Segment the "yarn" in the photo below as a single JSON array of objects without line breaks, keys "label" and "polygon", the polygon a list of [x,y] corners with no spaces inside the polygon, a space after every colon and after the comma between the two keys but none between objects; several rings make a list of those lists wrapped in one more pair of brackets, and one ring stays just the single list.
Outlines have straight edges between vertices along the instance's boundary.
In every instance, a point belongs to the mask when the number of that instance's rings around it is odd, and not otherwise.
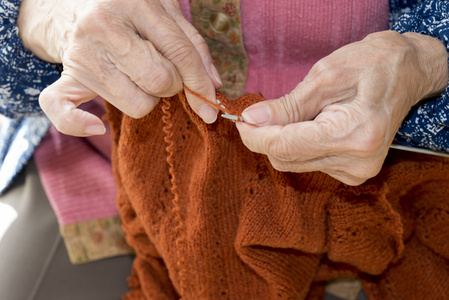
[{"label": "yarn", "polygon": [[185,290],[186,273],[185,264],[185,258],[182,252],[185,242],[185,236],[184,223],[180,214],[181,208],[179,202],[179,196],[177,187],[177,183],[174,164],[173,165],[174,148],[173,133],[171,129],[173,128],[173,121],[171,120],[170,105],[170,101],[164,97],[162,109],[164,115],[162,119],[165,124],[163,130],[167,135],[163,138],[167,144],[166,150],[168,154],[167,159],[172,187],[171,186],[171,191],[174,197],[173,200],[173,207],[172,211],[175,217],[177,224],[175,230],[175,235],[177,238],[175,242],[177,249],[178,260],[177,265],[180,275],[180,285],[181,295],[183,295]]},{"label": "yarn", "polygon": [[[231,101],[221,93],[217,91],[216,93],[216,97],[219,102],[219,104],[216,103],[208,99],[194,91],[190,90],[187,86],[184,85],[184,87],[185,91],[197,97],[213,106],[220,111],[221,111],[230,115],[234,115],[238,117],[240,119],[242,118],[241,114],[242,110],[240,106],[234,102],[234,103]],[[253,95],[255,94],[251,94],[249,95]]]},{"label": "yarn", "polygon": [[[265,156],[251,152],[243,145],[233,122],[219,118],[214,124],[207,125],[191,110],[183,92],[169,99],[163,99],[150,115],[138,120],[126,116],[109,105],[109,118],[114,132],[113,166],[118,188],[117,203],[128,242],[137,252],[129,283],[131,290],[123,299],[313,299],[322,293],[325,281],[343,276],[358,276],[369,299],[444,299],[449,289],[449,231],[449,207],[447,199],[449,192],[449,160],[442,158],[392,150],[378,176],[357,187],[347,186],[320,172],[298,174],[280,172],[274,169]],[[237,115],[246,107],[263,99],[260,95],[250,94],[231,102],[223,98],[230,113]]]}]

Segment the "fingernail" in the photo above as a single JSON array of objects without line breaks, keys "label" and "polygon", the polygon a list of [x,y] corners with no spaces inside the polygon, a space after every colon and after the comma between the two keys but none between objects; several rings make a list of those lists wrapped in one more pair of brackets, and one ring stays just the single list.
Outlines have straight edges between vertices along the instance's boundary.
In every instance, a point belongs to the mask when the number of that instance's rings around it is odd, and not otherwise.
[{"label": "fingernail", "polygon": [[89,135],[102,135],[106,132],[106,128],[102,125],[90,125],[92,126],[88,126],[85,130],[85,133]]},{"label": "fingernail", "polygon": [[215,80],[222,86],[223,86],[220,76],[218,71],[213,63],[211,63],[211,72]]},{"label": "fingernail", "polygon": [[268,106],[264,104],[260,105],[256,104],[246,109],[242,112],[242,116],[245,121],[245,122],[256,125],[266,125],[271,119],[272,115],[271,111]]},{"label": "fingernail", "polygon": [[217,112],[211,105],[205,104],[198,108],[198,115],[203,119],[205,123],[210,124],[215,122],[217,118]]}]

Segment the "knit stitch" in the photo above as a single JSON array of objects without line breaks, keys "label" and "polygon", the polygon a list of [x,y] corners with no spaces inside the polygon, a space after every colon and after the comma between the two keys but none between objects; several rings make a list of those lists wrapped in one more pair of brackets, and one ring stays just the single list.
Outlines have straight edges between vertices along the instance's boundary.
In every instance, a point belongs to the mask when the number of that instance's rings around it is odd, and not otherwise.
[{"label": "knit stitch", "polygon": [[[359,187],[349,187],[320,172],[298,174],[275,171],[265,156],[250,152],[242,143],[234,124],[228,120],[220,120],[210,125],[205,124],[190,108],[183,93],[172,98],[163,100],[150,115],[138,120],[129,117],[110,106],[109,117],[114,133],[113,165],[118,188],[117,202],[128,241],[137,254],[129,283],[132,289],[124,299],[294,299],[316,299],[323,291],[324,281],[343,276],[359,276],[369,299],[442,299],[447,294],[449,278],[449,205],[447,201],[449,190],[449,161],[445,158],[391,151],[380,174]],[[224,105],[238,112],[264,98],[251,94]],[[218,99],[227,101],[219,94]]]}]

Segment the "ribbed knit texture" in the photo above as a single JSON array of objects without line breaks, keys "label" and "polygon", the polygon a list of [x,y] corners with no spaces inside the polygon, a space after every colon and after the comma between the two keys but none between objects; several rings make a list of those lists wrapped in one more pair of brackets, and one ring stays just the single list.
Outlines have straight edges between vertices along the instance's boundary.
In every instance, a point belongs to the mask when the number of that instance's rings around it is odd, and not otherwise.
[{"label": "ribbed knit texture", "polygon": [[[59,225],[65,225],[90,220],[110,217],[119,215],[114,202],[117,192],[110,164],[110,139],[108,135],[83,138],[64,135],[57,131],[53,125],[35,152],[35,159],[43,186],[57,217]],[[105,112],[101,98],[96,100],[85,104],[82,107],[101,118]]]},{"label": "ribbed knit texture", "polygon": [[[388,29],[389,11],[389,0],[365,0],[349,1],[343,0],[321,1],[299,0],[291,1],[255,0],[248,1],[240,0],[242,27],[245,47],[249,60],[246,93],[261,93],[268,98],[276,98],[290,92],[307,74],[312,66],[320,59],[346,44],[360,40],[370,33]],[[179,0],[184,16],[190,21],[190,9],[188,0]]]},{"label": "ribbed knit texture", "polygon": [[[138,120],[123,115],[113,107],[109,107],[109,117],[114,133],[113,165],[118,187],[117,201],[128,243],[135,248],[137,255],[129,282],[132,289],[124,299],[277,299],[316,299],[323,294],[323,281],[341,276],[360,276],[369,299],[443,299],[449,289],[449,201],[449,161],[443,158],[392,151],[379,175],[359,187],[349,187],[320,172],[299,174],[279,172],[273,169],[265,156],[251,152],[242,144],[234,123],[221,119],[208,126],[188,107],[184,93],[169,99],[163,99],[151,114]],[[232,111],[240,111],[263,98],[251,93],[231,103],[218,96]]]},{"label": "ribbed knit texture", "polygon": [[276,98],[290,92],[307,74],[312,66],[320,59],[346,44],[360,40],[370,33],[388,29],[389,8],[388,0],[363,0],[351,1],[343,0],[321,1],[300,0],[292,1],[254,0],[250,1],[241,1],[242,25],[245,47],[249,60],[246,92],[256,93],[260,92],[269,99]]}]

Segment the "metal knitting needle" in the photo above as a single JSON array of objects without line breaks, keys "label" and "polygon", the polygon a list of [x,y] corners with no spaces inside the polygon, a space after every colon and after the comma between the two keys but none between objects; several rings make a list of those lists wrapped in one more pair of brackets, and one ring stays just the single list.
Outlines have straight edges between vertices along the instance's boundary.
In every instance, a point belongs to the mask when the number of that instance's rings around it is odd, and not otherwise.
[{"label": "metal knitting needle", "polygon": [[235,115],[231,115],[226,113],[225,114],[221,114],[221,117],[232,120],[234,122],[239,121],[243,122],[244,121],[243,118]]},{"label": "metal knitting needle", "polygon": [[[244,121],[243,118],[238,116],[229,114],[226,112],[223,114],[221,114],[221,117],[232,120],[235,124],[236,121],[240,121],[242,122]],[[226,109],[226,107],[222,104],[221,103],[220,105],[221,101],[217,99],[217,103],[218,105],[219,103],[221,108]]]}]

